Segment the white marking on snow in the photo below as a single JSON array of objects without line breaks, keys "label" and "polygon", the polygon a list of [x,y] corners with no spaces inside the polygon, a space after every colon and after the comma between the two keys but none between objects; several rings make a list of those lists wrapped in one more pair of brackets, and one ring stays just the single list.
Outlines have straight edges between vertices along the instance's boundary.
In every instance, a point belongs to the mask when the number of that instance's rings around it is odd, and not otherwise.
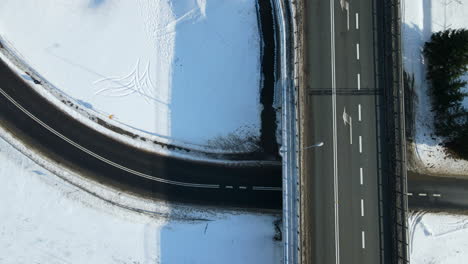
[{"label": "white marking on snow", "polygon": [[153,94],[156,88],[151,79],[150,70],[151,66],[151,62],[149,60],[144,69],[142,73],[140,63],[140,59],[138,59],[134,68],[130,73],[124,76],[118,77],[120,76],[102,78],[93,82],[94,85],[103,86],[104,87],[96,91],[94,95],[100,95],[112,97],[123,97],[128,96],[133,94],[137,94],[141,96],[148,102],[152,100],[165,105],[169,104],[162,99],[158,98]]}]

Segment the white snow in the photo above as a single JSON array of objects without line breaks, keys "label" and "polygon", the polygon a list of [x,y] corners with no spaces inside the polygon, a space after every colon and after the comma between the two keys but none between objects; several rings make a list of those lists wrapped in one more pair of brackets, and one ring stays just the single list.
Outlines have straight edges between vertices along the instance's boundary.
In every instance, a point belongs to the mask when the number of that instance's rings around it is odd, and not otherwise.
[{"label": "white snow", "polygon": [[84,0],[72,1],[43,0],[2,0],[0,4],[0,35],[12,45],[19,56],[44,78],[91,112],[105,118],[111,117],[122,126],[139,130],[143,134],[147,133],[180,141],[205,145],[209,139],[247,131],[259,136],[260,112],[259,98],[260,82],[260,39],[256,11],[256,0],[201,0],[163,1],[141,0],[133,1]]},{"label": "white snow", "polygon": [[[4,53],[0,52],[0,59],[4,61],[15,73],[23,78],[30,86],[62,111],[87,126],[114,139],[145,151],[192,161],[200,161],[228,165],[241,165],[246,166],[262,164],[278,164],[278,161],[267,161],[235,160],[224,159],[221,157],[214,158],[206,154],[227,154],[244,153],[249,150],[245,148],[243,150],[221,149],[215,146],[203,146],[195,144],[189,144],[185,142],[175,142],[166,138],[154,135],[143,138],[132,138],[100,125],[95,121],[95,117],[91,114],[80,108],[74,108],[62,102],[70,99],[60,92],[54,89],[49,84],[44,82],[36,84],[31,77],[43,80],[30,67],[24,64],[21,58],[17,57],[15,51],[7,47],[3,49]],[[164,144],[173,144],[185,149],[168,149]],[[108,123],[115,126],[120,126],[113,120],[107,120]],[[134,134],[139,133],[135,130],[129,128],[128,131]],[[13,136],[8,141],[14,141]],[[0,131],[5,132],[1,127]]]},{"label": "white snow", "polygon": [[[134,202],[135,205],[144,203],[145,213],[138,213],[132,210],[113,205],[73,185],[33,162],[0,138],[0,203],[0,247],[2,251],[0,263],[151,263],[281,263],[282,255],[282,244],[273,240],[275,233],[273,223],[279,216],[235,211],[231,212],[214,209],[194,208],[142,200]],[[128,202],[129,196],[123,193],[114,196],[122,196],[122,203]],[[102,189],[104,197],[111,190]],[[98,183],[93,188],[100,188]]]},{"label": "white snow", "polygon": [[[419,165],[414,169],[424,173],[437,174],[443,176],[466,176],[468,173],[468,161],[453,159],[446,155],[443,147],[439,145],[443,140],[434,135],[433,120],[434,116],[430,110],[430,102],[427,94],[428,84],[426,80],[426,67],[422,52],[424,43],[429,40],[432,33],[447,29],[468,28],[468,19],[465,18],[468,13],[468,2],[459,0],[404,0],[402,5],[403,9],[403,57],[405,70],[410,74],[414,75],[416,99],[415,112],[416,123],[415,146],[414,144],[415,154],[419,160]],[[468,99],[463,103],[468,104]]]},{"label": "white snow", "polygon": [[465,263],[468,256],[468,227],[468,215],[459,215],[444,213],[436,213],[419,212],[412,213],[409,219],[411,240],[410,243],[411,263],[416,264],[456,264]]}]

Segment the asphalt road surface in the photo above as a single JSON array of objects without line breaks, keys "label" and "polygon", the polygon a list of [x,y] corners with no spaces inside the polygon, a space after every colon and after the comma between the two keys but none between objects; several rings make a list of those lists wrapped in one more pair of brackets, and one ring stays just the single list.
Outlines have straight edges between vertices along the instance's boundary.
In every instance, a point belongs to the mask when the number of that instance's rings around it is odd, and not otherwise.
[{"label": "asphalt road surface", "polygon": [[[305,55],[306,93],[303,127],[305,136],[303,140],[303,158],[302,191],[304,196],[302,225],[303,247],[302,255],[303,263],[366,263],[375,264],[381,262],[380,247],[378,174],[377,99],[374,40],[373,1],[363,0],[342,1],[338,0],[307,0],[305,4],[304,18],[305,30],[304,45]],[[323,141],[323,146],[306,148]]]},{"label": "asphalt road surface", "polygon": [[468,179],[462,179],[446,177],[421,175],[410,171],[408,173],[408,201],[410,209],[450,210],[455,210],[468,211],[468,201],[467,197],[468,191]]},{"label": "asphalt road surface", "polygon": [[280,209],[282,200],[281,189],[281,165],[225,166],[199,162],[193,162],[144,152],[105,136],[71,118],[51,104],[27,85],[21,78],[16,75],[0,59],[0,124],[21,139],[24,143],[72,170],[78,171],[101,182],[107,183],[122,189],[144,195],[166,200],[196,204],[213,205],[248,208]]}]

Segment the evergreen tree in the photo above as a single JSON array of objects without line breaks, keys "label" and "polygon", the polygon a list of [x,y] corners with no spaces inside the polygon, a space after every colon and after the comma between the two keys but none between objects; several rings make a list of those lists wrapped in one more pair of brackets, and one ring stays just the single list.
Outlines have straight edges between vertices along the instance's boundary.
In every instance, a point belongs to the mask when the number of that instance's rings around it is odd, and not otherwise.
[{"label": "evergreen tree", "polygon": [[467,82],[460,79],[468,70],[468,30],[464,29],[454,30],[450,29],[435,33],[431,37],[430,41],[425,43],[423,52],[428,61],[428,65],[427,78],[431,84],[429,92],[432,102],[432,110],[435,114],[435,119],[434,123],[437,134],[448,139],[447,146],[457,155],[468,157],[468,111],[462,106],[462,102],[468,94],[462,91],[462,88],[467,87]]}]

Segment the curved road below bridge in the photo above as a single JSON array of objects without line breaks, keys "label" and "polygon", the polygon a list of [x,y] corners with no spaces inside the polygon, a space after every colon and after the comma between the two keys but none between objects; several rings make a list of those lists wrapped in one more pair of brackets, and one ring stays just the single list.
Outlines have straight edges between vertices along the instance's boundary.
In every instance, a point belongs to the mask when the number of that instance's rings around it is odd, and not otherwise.
[{"label": "curved road below bridge", "polygon": [[281,209],[281,165],[253,165],[249,167],[241,167],[217,165],[206,163],[186,161],[145,152],[107,137],[86,126],[59,110],[31,88],[2,61],[0,61],[0,125],[14,134],[26,144],[59,163],[71,169],[85,174],[97,180],[147,196],[179,202],[240,207],[269,208]]},{"label": "curved road below bridge", "polygon": [[[145,196],[177,202],[247,208],[280,209],[282,202],[282,171],[281,164],[255,163],[240,166],[215,164],[204,162],[189,161],[142,151],[108,137],[90,128],[61,111],[26,84],[24,80],[15,74],[4,62],[0,60],[0,125],[23,141],[26,145],[66,167],[104,183]],[[273,21],[265,21],[272,19],[271,10],[260,1],[262,34],[272,34]],[[262,62],[262,73],[272,72],[269,78],[273,78],[274,62]],[[269,41],[270,52],[275,52],[274,45]],[[275,80],[270,80],[272,86]]]}]

